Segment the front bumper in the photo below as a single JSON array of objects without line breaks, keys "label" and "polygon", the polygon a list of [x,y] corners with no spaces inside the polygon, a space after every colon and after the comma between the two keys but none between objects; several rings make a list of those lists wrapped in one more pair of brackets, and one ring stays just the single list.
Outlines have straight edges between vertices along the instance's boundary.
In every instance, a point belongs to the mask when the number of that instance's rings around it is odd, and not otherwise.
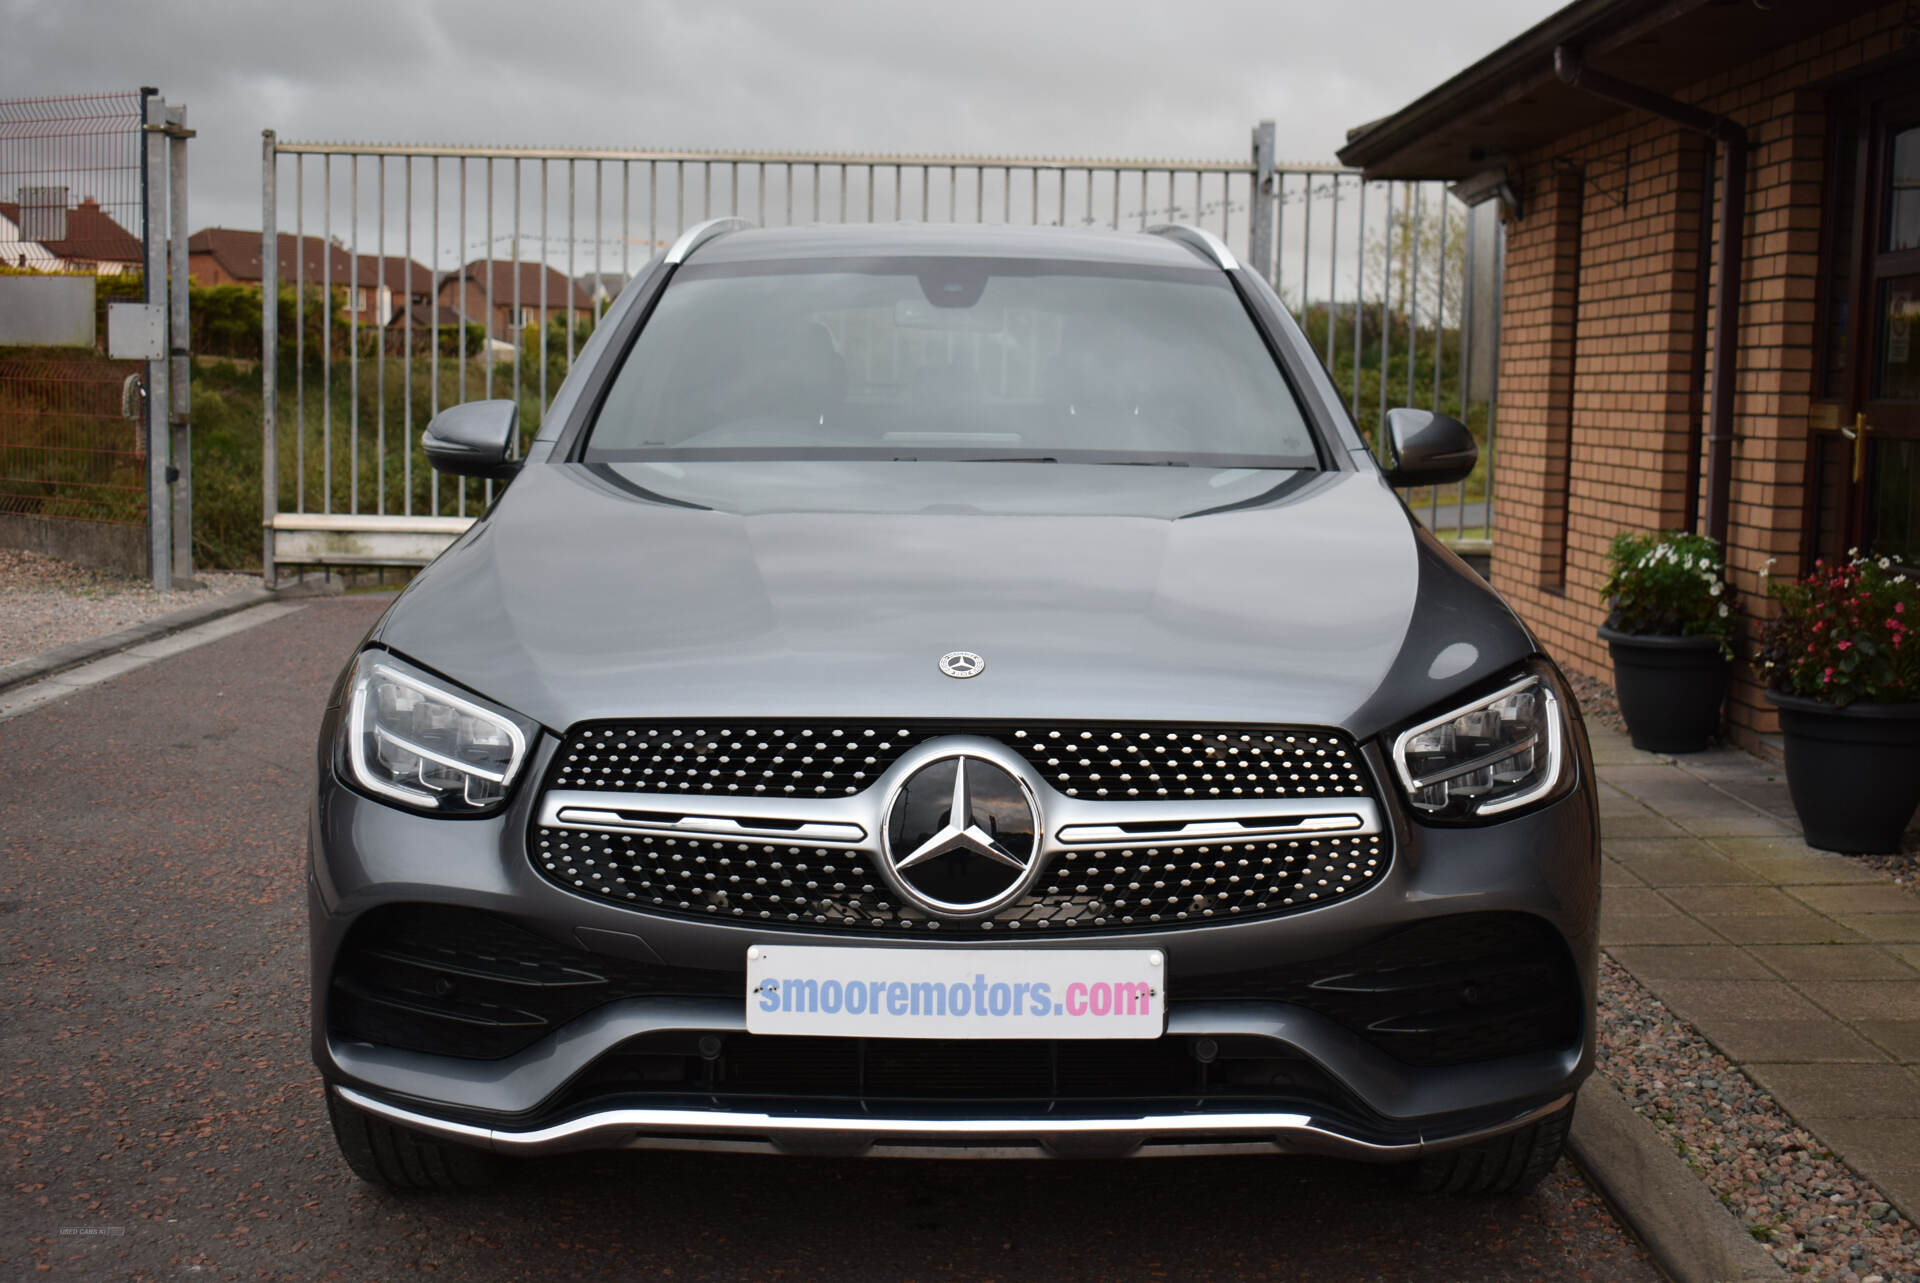
[{"label": "front bumper", "polygon": [[[919,1111],[910,1100],[859,1100],[842,1093],[667,1098],[638,1089],[596,1094],[578,1086],[601,1063],[648,1036],[736,1038],[745,1032],[744,957],[753,942],[828,943],[821,935],[731,922],[674,919],[588,900],[540,878],[525,855],[531,788],[499,818],[448,822],[402,812],[345,789],[324,768],[312,833],[314,1056],[327,1082],[346,1102],[423,1131],[516,1154],[613,1147],[722,1147],[809,1153],[1049,1155],[1277,1151],[1396,1161],[1510,1131],[1564,1104],[1591,1068],[1598,894],[1597,820],[1589,764],[1581,757],[1582,786],[1558,802],[1487,827],[1442,829],[1396,823],[1393,865],[1374,887],[1343,902],[1280,917],[1128,933],[1123,937],[1006,940],[1014,948],[1089,948],[1103,943],[1165,950],[1169,963],[1169,1040],[1242,1038],[1309,1065],[1328,1090],[1278,1091],[1261,1100],[1179,1100],[1164,1092],[1132,1102],[945,1100]],[[527,1047],[493,1059],[431,1054],[344,1035],[330,1016],[331,990],[354,928],[370,911],[400,904],[451,906],[499,916],[564,948],[633,968],[742,975],[734,994],[628,996],[568,1019]],[[1580,1010],[1578,1028],[1552,1046],[1463,1064],[1410,1065],[1346,1026],[1293,1002],[1180,996],[1222,992],[1247,974],[1343,955],[1415,925],[1465,914],[1523,915],[1546,925],[1567,956]],[[929,947],[924,941],[873,940],[872,948]]]},{"label": "front bumper", "polygon": [[418,1131],[503,1154],[530,1157],[586,1150],[627,1148],[712,1149],[821,1156],[922,1157],[1123,1157],[1270,1152],[1396,1163],[1504,1134],[1562,1109],[1572,1101],[1571,1092],[1498,1120],[1416,1129],[1368,1129],[1343,1121],[1294,1112],[1145,1115],[1129,1117],[828,1117],[713,1110],[615,1108],[584,1113],[539,1128],[517,1129],[463,1123],[392,1103],[347,1086],[333,1088],[349,1104]]}]

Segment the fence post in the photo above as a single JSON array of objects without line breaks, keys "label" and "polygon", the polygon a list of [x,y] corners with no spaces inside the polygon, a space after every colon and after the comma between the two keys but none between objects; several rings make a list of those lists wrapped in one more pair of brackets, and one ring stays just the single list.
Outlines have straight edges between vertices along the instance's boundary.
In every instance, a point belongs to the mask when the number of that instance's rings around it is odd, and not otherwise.
[{"label": "fence post", "polygon": [[262,340],[261,371],[263,394],[262,487],[263,500],[262,576],[265,587],[276,587],[273,520],[277,512],[277,285],[276,135],[272,129],[263,131],[263,185],[261,270],[262,292]]},{"label": "fence post", "polygon": [[177,477],[173,491],[172,524],[172,574],[176,585],[194,587],[192,444],[191,432],[190,287],[188,239],[188,187],[187,142],[195,133],[186,127],[187,109],[183,104],[167,107],[169,172],[170,272],[169,278],[170,436]]},{"label": "fence post", "polygon": [[[158,358],[146,361],[147,399],[148,562],[152,587],[161,592],[172,588],[170,417],[169,358],[164,350]],[[157,90],[148,88],[142,90],[144,139],[143,156],[144,210],[144,303],[166,315],[168,231],[168,148],[166,107]]]},{"label": "fence post", "polygon": [[1271,284],[1273,280],[1273,233],[1276,192],[1275,163],[1276,133],[1274,120],[1260,121],[1252,135],[1254,176],[1250,203],[1249,258],[1257,272]]}]

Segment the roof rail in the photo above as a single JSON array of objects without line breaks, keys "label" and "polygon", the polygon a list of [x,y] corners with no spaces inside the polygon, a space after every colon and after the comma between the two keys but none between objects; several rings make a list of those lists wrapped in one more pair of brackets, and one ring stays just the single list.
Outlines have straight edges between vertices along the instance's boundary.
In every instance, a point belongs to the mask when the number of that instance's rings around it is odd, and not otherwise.
[{"label": "roof rail", "polygon": [[1147,234],[1164,236],[1178,241],[1203,258],[1227,271],[1236,270],[1240,265],[1229,247],[1217,236],[1197,226],[1186,224],[1164,224],[1145,228]]},{"label": "roof rail", "polygon": [[665,260],[668,264],[680,264],[687,260],[699,248],[707,242],[734,231],[755,228],[755,224],[749,220],[737,217],[718,217],[698,224],[682,233],[673,243],[666,253]]}]

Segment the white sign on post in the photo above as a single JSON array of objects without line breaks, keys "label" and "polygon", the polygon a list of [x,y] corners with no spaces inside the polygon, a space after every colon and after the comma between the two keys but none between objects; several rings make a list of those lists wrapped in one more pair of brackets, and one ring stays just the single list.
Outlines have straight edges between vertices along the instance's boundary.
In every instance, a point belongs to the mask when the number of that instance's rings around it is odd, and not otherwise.
[{"label": "white sign on post", "polygon": [[125,302],[111,303],[108,308],[108,354],[110,358],[130,360],[162,360],[166,355],[167,318],[165,305]]}]

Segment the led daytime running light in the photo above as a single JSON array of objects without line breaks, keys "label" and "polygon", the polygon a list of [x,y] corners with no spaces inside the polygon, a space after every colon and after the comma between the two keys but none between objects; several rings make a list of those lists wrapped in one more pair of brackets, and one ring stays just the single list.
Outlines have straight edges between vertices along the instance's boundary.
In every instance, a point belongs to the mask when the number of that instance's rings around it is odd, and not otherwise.
[{"label": "led daytime running light", "polygon": [[[1532,675],[1463,707],[1408,729],[1394,740],[1392,761],[1409,802],[1417,811],[1439,818],[1486,818],[1519,808],[1551,795],[1564,779],[1566,749],[1562,707],[1553,685],[1542,676]],[[1495,743],[1463,759],[1424,763],[1416,775],[1412,758],[1433,757],[1446,750],[1418,749],[1417,742],[1434,733],[1456,729],[1475,719],[1495,715],[1499,706],[1527,695],[1540,702],[1533,726],[1509,741]],[[1483,776],[1474,793],[1449,794],[1448,784]],[[1518,779],[1502,781],[1496,777],[1502,765],[1525,759]],[[1460,733],[1472,737],[1471,729]]]},{"label": "led daytime running light", "polygon": [[[366,652],[356,664],[343,730],[344,764],[354,782],[369,791],[414,809],[456,814],[489,811],[500,805],[527,752],[529,731],[511,717],[419,676],[378,652]],[[382,724],[394,714],[381,708],[381,685],[401,688],[416,698],[415,710],[442,716],[447,724],[433,729],[452,734],[457,749],[462,732],[485,751],[490,735],[498,739],[493,746],[504,750],[504,761],[463,760],[443,745],[425,743],[405,725]],[[412,759],[415,778],[411,781],[387,759],[387,748],[403,760]],[[436,772],[448,778],[448,783],[437,790],[429,777]]]}]

